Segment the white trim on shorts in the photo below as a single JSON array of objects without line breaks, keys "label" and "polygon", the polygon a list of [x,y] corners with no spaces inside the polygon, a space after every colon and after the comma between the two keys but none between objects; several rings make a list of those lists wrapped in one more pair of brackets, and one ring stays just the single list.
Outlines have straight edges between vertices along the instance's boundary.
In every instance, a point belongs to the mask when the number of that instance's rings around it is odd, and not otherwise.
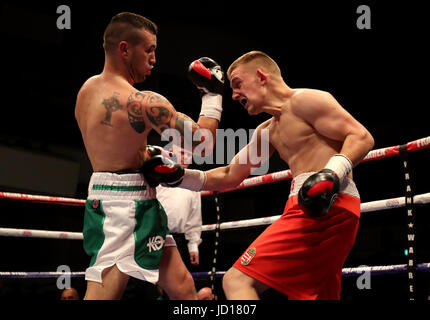
[{"label": "white trim on shorts", "polygon": [[[353,180],[347,177],[340,182],[340,184],[339,193],[346,194],[353,196],[357,198],[360,198],[360,196],[357,188]],[[305,181],[308,177],[316,173],[317,172],[308,172],[297,175],[293,180],[292,179],[289,197],[291,197],[297,194]]]},{"label": "white trim on shorts", "polygon": [[[131,211],[135,209],[134,201],[140,201],[156,199],[156,190],[148,185],[145,181],[142,174],[138,173],[132,173],[120,174],[108,172],[95,172],[91,177],[88,190],[88,200],[100,200],[105,217],[103,224],[103,232],[105,236],[104,242],[97,254],[96,260],[92,266],[86,269],[85,278],[88,281],[102,282],[102,274],[103,270],[116,265],[120,271],[133,277],[153,283],[157,283],[159,276],[159,270],[148,270],[139,266],[134,259],[135,240],[133,231],[135,227],[134,215]],[[176,246],[176,242],[171,234],[167,234],[162,247],[169,247]],[[121,241],[117,240],[122,237]]]}]

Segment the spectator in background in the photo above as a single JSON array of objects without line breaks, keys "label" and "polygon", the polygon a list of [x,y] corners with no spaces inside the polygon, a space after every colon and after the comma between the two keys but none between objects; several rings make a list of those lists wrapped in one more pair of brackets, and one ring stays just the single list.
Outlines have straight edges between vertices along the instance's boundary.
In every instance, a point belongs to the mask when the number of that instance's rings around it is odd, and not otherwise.
[{"label": "spectator in background", "polygon": [[61,296],[61,300],[80,300],[79,294],[78,293],[76,289],[72,287],[71,287],[63,290]]}]

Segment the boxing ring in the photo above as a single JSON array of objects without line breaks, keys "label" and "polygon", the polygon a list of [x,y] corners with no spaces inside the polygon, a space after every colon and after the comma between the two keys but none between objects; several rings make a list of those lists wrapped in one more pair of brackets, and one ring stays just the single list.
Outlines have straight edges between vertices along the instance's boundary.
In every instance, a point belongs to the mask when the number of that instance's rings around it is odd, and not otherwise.
[{"label": "boxing ring", "polygon": [[[404,194],[398,197],[367,202],[361,204],[361,211],[362,217],[370,213],[399,208],[404,208],[406,225],[404,226],[406,230],[407,247],[406,260],[402,263],[391,265],[363,266],[343,268],[342,273],[343,277],[356,277],[368,273],[374,276],[382,275],[403,274],[407,278],[409,300],[415,300],[416,274],[430,271],[430,261],[417,261],[416,242],[415,236],[416,230],[416,207],[428,204],[430,200],[430,192],[421,194],[414,194],[408,154],[417,151],[430,147],[430,136],[401,145],[372,150],[367,155],[362,162],[373,161],[396,156],[400,156],[400,165],[404,179]],[[225,270],[217,271],[217,259],[220,253],[219,243],[223,238],[219,236],[221,231],[253,227],[266,227],[278,219],[280,215],[237,221],[221,222],[222,209],[219,204],[219,198],[221,194],[252,187],[257,187],[272,183],[291,179],[292,175],[290,169],[245,179],[238,187],[214,192],[201,191],[201,197],[210,197],[214,199],[216,210],[216,223],[203,225],[202,232],[213,232],[215,237],[211,271],[192,272],[194,279],[209,278],[211,282],[213,291],[215,292],[215,279],[223,277]],[[83,234],[79,232],[21,229],[0,227],[0,236],[9,237],[41,238],[54,239],[83,240]],[[38,203],[45,203],[51,205],[60,205],[81,207],[85,206],[85,200],[69,198],[4,192],[0,192],[0,199],[10,199]],[[67,276],[71,278],[81,278],[85,276],[85,271],[73,272],[59,272],[55,271],[47,272],[40,271],[30,272],[10,271],[0,270],[0,279],[24,279],[47,278],[57,278],[61,276]]]}]

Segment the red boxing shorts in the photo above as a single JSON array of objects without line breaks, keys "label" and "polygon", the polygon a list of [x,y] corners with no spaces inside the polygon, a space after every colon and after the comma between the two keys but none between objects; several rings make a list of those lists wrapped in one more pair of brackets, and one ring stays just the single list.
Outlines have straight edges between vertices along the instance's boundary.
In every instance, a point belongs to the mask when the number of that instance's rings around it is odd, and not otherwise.
[{"label": "red boxing shorts", "polygon": [[233,266],[242,272],[288,296],[291,300],[340,299],[342,268],[347,257],[354,244],[359,223],[360,209],[360,200],[358,192],[353,181],[347,178],[341,185],[340,192],[331,209],[327,214],[319,218],[311,217],[305,214],[298,202],[297,192],[306,178],[313,173],[306,173],[295,178],[292,183],[292,189],[284,211],[280,218],[267,228],[249,247]]}]

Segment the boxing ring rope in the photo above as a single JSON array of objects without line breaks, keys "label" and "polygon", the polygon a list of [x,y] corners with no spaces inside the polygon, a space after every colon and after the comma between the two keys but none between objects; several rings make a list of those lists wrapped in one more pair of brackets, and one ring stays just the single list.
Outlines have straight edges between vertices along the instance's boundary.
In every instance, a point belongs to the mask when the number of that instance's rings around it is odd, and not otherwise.
[{"label": "boxing ring rope", "polygon": [[[47,238],[54,239],[83,240],[83,234],[79,232],[57,231],[34,230],[28,229],[0,228],[0,236],[19,237]],[[403,207],[405,206],[405,197],[399,197],[397,198],[393,198],[368,202],[361,204],[361,213],[365,213],[377,211],[386,210]],[[223,230],[239,228],[254,227],[265,225],[270,225],[280,217],[280,215],[276,215],[272,216],[238,221],[226,222],[220,224],[220,229]],[[413,200],[415,204],[425,204],[430,203],[430,192],[414,196]],[[212,231],[216,229],[216,224],[202,225],[202,232]]]},{"label": "boxing ring rope", "polygon": [[33,195],[7,192],[0,192],[0,199],[23,200],[33,202],[41,203],[45,203],[61,205],[84,206],[85,206],[85,200],[79,199],[68,198],[51,196]]},{"label": "boxing ring rope", "polygon": [[[374,275],[387,274],[398,274],[406,272],[407,268],[407,264],[398,264],[400,265],[377,266],[371,266],[348,268],[342,268],[342,277],[357,276],[361,275],[365,272],[370,272]],[[85,272],[60,272],[54,271],[52,272],[0,272],[0,278],[28,279],[49,278],[57,278],[61,276],[68,276],[72,278],[81,278],[85,276]],[[194,279],[205,279],[212,274],[209,272],[193,272],[192,274]],[[430,272],[430,263],[422,263],[417,265],[417,270],[421,272]],[[218,271],[215,276],[219,278],[223,277],[226,272],[224,271]]]},{"label": "boxing ring rope", "polygon": [[[402,207],[410,205],[410,201],[414,204],[425,204],[430,202],[430,192],[424,194],[416,195],[412,198],[402,197],[373,201],[361,204],[361,212],[363,213]],[[421,150],[430,147],[430,136],[405,144],[373,150],[368,153],[362,162],[371,161],[395,156],[407,152],[411,152]],[[83,239],[83,234],[78,232],[58,231],[33,230],[6,228],[0,228],[0,236],[27,237],[50,238],[60,239],[79,240]],[[56,204],[61,205],[84,206],[86,200],[69,198],[48,196],[34,195],[5,192],[0,192],[0,198],[6,199],[23,200],[32,202]],[[240,185],[235,188],[226,189],[217,191],[215,194],[229,192],[255,186],[291,179],[292,175],[290,169],[267,174],[256,177],[245,179]],[[239,221],[225,222],[218,225],[214,224],[202,226],[202,231],[223,230],[237,228],[251,227],[271,224],[281,216],[276,214],[275,216],[253,219]],[[400,265],[347,268],[342,269],[342,276],[359,275],[367,271],[378,274],[402,273],[411,269],[406,263]],[[0,272],[0,278],[49,278],[67,275],[73,277],[83,277],[85,272],[72,272],[68,273],[58,272]],[[192,273],[194,277],[206,277],[210,275],[218,277],[223,276],[224,272],[200,272]],[[417,271],[424,272],[430,271],[430,263],[421,263],[413,266]],[[207,191],[203,191],[200,195],[205,196],[213,195],[215,192]]]},{"label": "boxing ring rope", "polygon": [[[85,206],[85,200],[61,197],[46,196],[4,192],[0,192],[0,198],[19,200],[25,200],[33,202],[57,204],[60,205],[64,205]],[[292,178],[292,174],[289,169],[246,179],[240,184],[234,188],[225,189],[217,191],[219,193],[224,193],[242,189],[290,179]],[[398,155],[401,145],[396,145],[398,146],[387,147],[370,151],[361,162],[365,162],[387,158]],[[418,151],[430,147],[430,136],[407,143],[406,146],[406,151],[411,152]],[[202,191],[200,195],[204,196],[213,195],[214,191]]]}]

